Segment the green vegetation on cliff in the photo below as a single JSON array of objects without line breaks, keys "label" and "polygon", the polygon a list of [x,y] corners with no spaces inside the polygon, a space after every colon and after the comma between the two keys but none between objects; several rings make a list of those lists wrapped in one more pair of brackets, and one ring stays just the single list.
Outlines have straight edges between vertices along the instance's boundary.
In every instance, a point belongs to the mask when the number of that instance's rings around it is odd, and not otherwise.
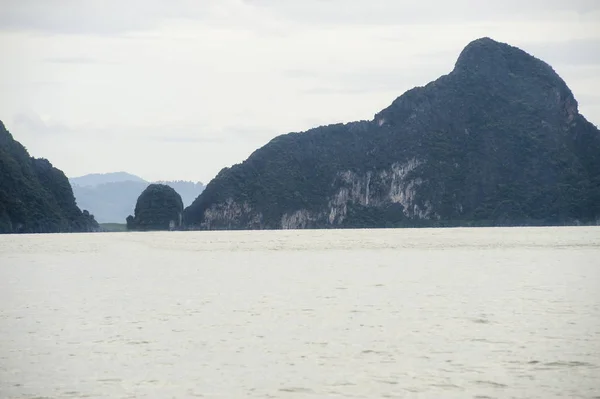
[{"label": "green vegetation on cliff", "polygon": [[135,207],[135,216],[127,216],[127,229],[144,231],[153,230],[170,230],[182,228],[183,203],[180,195],[172,188],[163,184],[151,184],[140,194]]},{"label": "green vegetation on cliff", "polygon": [[60,232],[78,232],[97,231],[98,225],[92,216],[86,211],[82,211],[77,207],[70,184],[63,172],[53,167],[48,160],[31,158],[27,151],[6,129],[4,125],[0,120],[0,233],[37,233]]},{"label": "green vegetation on cliff", "polygon": [[517,48],[486,38],[471,42],[461,53],[452,72],[425,86],[409,90],[369,121],[332,125],[277,137],[240,164],[222,170],[185,212],[186,223],[192,228],[214,229],[433,226],[460,225],[552,225],[599,222],[600,216],[600,131],[578,113],[577,103],[568,87],[549,65]]}]

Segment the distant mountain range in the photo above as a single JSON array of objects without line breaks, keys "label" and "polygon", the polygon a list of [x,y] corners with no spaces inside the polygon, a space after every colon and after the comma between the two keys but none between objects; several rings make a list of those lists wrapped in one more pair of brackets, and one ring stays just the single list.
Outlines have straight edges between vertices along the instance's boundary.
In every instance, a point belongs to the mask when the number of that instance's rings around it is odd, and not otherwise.
[{"label": "distant mountain range", "polygon": [[[134,207],[139,196],[151,183],[138,176],[124,172],[116,172],[101,174],[90,174],[69,179],[78,205],[91,212],[99,223],[125,223],[126,217],[134,212]],[[203,190],[204,186],[201,182],[181,181],[160,181],[159,183],[172,187],[182,198],[184,206],[189,206]]]},{"label": "distant mountain range", "polygon": [[69,178],[69,180],[72,185],[76,185],[84,187],[86,186],[90,186],[94,187],[103,184],[107,183],[111,183],[131,181],[135,182],[148,183],[143,179],[135,175],[125,172],[113,172],[111,173],[96,173],[84,175],[79,177]]}]

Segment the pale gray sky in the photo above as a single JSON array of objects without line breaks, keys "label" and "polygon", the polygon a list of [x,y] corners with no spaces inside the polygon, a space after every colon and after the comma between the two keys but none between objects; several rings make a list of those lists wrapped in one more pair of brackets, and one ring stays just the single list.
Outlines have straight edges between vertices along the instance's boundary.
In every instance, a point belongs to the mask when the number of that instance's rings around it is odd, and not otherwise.
[{"label": "pale gray sky", "polygon": [[209,181],[221,168],[243,161],[250,153],[279,134],[303,130],[323,124],[369,119],[408,89],[428,83],[451,70],[461,49],[469,42],[484,35],[517,46],[550,63],[572,89],[584,115],[596,125],[600,125],[600,0],[413,1],[387,0],[0,0],[0,119],[33,156],[46,158],[70,176],[96,172],[126,171],[150,180],[179,179]]}]

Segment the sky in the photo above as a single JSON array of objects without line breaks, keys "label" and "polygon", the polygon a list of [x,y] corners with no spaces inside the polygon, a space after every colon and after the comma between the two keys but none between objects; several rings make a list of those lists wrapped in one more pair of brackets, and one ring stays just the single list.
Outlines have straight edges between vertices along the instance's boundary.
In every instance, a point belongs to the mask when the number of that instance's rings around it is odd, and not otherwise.
[{"label": "sky", "polygon": [[437,0],[93,0],[0,0],[0,119],[33,156],[46,158],[70,177],[93,173],[127,171],[148,180],[187,180],[207,182],[223,168],[240,162],[275,136],[327,124],[370,119],[408,89],[426,84],[451,71],[460,52],[471,40],[486,36],[519,47],[552,65],[573,91],[581,113],[596,126],[600,125],[600,0],[507,0],[497,1]]}]

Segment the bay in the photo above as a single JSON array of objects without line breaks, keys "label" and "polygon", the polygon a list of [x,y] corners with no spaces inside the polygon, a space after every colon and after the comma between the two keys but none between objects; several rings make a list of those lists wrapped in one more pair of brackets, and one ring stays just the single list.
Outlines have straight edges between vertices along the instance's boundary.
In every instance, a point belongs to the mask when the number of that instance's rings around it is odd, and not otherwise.
[{"label": "bay", "polygon": [[495,228],[119,233],[28,235],[0,236],[0,398],[185,398],[190,397],[223,398],[351,397],[360,398],[600,398],[600,227],[555,227],[551,228]]}]

